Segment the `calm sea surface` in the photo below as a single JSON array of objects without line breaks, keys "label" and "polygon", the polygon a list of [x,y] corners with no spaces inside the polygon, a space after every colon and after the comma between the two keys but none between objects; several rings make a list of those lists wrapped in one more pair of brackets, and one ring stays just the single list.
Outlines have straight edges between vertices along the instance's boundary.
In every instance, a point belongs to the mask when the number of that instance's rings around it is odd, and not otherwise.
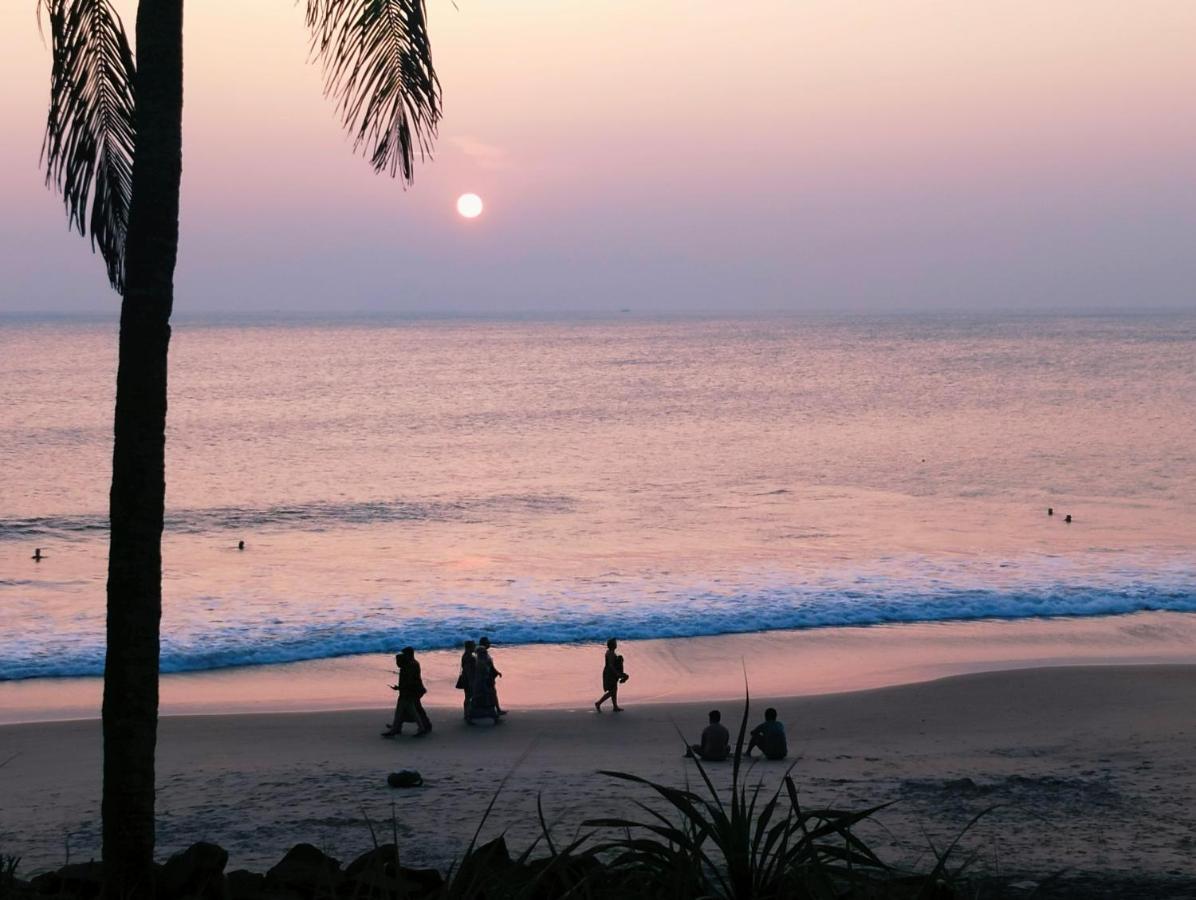
[{"label": "calm sea surface", "polygon": [[[573,322],[390,321],[190,323],[177,324],[172,348],[163,669],[183,671],[449,645],[483,631],[513,644],[698,635],[846,624],[1116,614],[1148,609],[1196,611],[1196,316],[971,318],[909,317]],[[0,321],[0,680],[100,673],[102,666],[106,525],[116,333],[114,324]]]}]

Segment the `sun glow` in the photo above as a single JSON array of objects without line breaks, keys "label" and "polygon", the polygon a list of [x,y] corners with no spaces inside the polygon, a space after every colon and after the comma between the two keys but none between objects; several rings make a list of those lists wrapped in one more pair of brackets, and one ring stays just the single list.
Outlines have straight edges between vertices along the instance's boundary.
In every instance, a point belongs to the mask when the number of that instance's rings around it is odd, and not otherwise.
[{"label": "sun glow", "polygon": [[481,198],[477,194],[471,193],[467,193],[460,196],[457,200],[457,211],[463,218],[472,219],[477,217],[483,212],[483,203]]}]

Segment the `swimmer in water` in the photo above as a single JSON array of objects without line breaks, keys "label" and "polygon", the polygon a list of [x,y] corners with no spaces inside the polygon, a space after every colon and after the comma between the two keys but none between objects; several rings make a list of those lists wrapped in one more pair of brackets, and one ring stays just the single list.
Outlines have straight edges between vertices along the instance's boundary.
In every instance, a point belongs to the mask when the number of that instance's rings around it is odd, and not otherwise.
[{"label": "swimmer in water", "polygon": [[1064,519],[1065,523],[1069,523],[1069,525],[1072,521],[1072,517],[1071,514],[1067,514]]},{"label": "swimmer in water", "polygon": [[237,549],[243,551],[245,548],[245,544],[244,540],[239,540],[238,544]]},{"label": "swimmer in water", "polygon": [[35,561],[40,562],[44,557],[40,548],[36,548],[35,552],[31,558]]}]

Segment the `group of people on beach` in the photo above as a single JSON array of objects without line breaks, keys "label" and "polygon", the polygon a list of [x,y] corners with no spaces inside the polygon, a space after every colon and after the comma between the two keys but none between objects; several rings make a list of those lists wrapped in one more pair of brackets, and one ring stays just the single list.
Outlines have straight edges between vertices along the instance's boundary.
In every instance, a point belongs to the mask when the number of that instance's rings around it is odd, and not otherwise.
[{"label": "group of people on beach", "polygon": [[[465,721],[472,725],[476,719],[491,719],[496,726],[506,714],[498,700],[496,681],[503,676],[495,665],[490,652],[491,643],[488,637],[482,636],[476,643],[472,640],[465,641],[461,662],[461,668],[456,687],[464,692],[463,710]],[[428,690],[423,682],[421,668],[412,647],[404,647],[395,658],[398,675],[398,682],[390,687],[398,693],[393,720],[382,733],[382,737],[389,738],[400,735],[404,724],[413,722],[417,728],[415,736],[424,736],[432,730],[432,724],[421,700]]]},{"label": "group of people on beach", "polygon": [[[464,641],[459,674],[455,687],[463,692],[463,713],[466,723],[471,725],[480,719],[488,719],[498,726],[507,712],[499,704],[496,683],[503,676],[494,663],[491,641],[486,635],[476,640]],[[382,733],[382,737],[391,738],[402,734],[403,724],[412,723],[416,726],[415,737],[424,736],[432,730],[431,721],[421,701],[428,688],[423,684],[421,666],[411,646],[402,649],[395,658],[398,675],[397,683],[390,687],[398,693],[393,719]],[[756,748],[769,760],[785,759],[788,753],[785,732],[774,708],[765,710],[765,721],[752,730],[745,754],[749,757]],[[686,756],[706,761],[724,761],[731,756],[730,734],[721,721],[721,711],[711,710],[700,743],[689,746]],[[605,702],[610,699],[614,712],[624,711],[618,702],[619,687],[630,679],[624,668],[624,657],[618,653],[618,639],[612,638],[607,641],[602,674],[603,693],[593,706],[601,714]]]},{"label": "group of people on beach", "polygon": [[456,687],[464,692],[463,707],[464,718],[467,724],[473,724],[475,719],[491,719],[495,725],[501,724],[501,717],[506,715],[499,702],[496,683],[503,673],[496,668],[491,652],[491,644],[488,637],[482,636],[476,644],[471,640],[465,641],[461,661],[461,668]]}]

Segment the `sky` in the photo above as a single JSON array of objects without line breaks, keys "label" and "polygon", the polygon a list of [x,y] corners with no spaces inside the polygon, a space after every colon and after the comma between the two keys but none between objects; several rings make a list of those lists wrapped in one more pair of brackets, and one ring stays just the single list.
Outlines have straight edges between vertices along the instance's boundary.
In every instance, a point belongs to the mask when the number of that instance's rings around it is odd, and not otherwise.
[{"label": "sky", "polygon": [[[374,174],[345,137],[309,55],[301,1],[192,0],[187,6],[182,217],[176,312],[599,313],[627,308],[639,312],[1151,309],[1196,307],[1196,3],[1188,0],[459,0],[428,0],[430,29],[446,107],[434,159],[419,166],[412,188]],[[0,312],[115,312],[118,303],[88,242],[68,232],[60,201],[44,186],[39,160],[50,56],[36,24],[36,0],[0,2],[0,202]],[[455,199],[467,190],[483,197],[486,211],[470,222],[456,214]],[[116,0],[131,32],[135,2]]]}]

